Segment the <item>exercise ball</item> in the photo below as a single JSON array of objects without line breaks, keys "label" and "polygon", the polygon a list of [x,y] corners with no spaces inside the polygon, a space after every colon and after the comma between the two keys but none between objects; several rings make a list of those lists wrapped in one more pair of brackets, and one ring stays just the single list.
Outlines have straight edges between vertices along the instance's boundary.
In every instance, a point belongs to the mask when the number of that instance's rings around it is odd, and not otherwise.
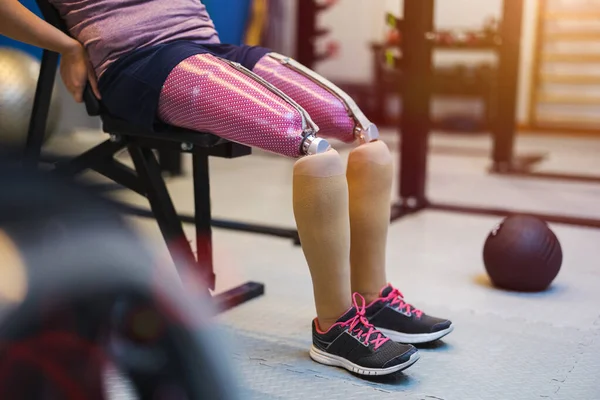
[{"label": "exercise ball", "polygon": [[483,257],[486,270],[493,284],[497,287],[509,290],[527,292],[537,292],[546,290],[557,276],[561,267],[563,255],[560,243],[556,235],[544,221],[528,215],[514,215],[506,218],[490,232],[485,242],[483,253]]},{"label": "exercise ball", "polygon": [[[0,146],[21,146],[25,143],[28,131],[39,72],[41,64],[36,58],[22,51],[6,47],[0,48]],[[46,139],[56,130],[60,112],[60,101],[56,84],[55,84],[48,117]]]}]

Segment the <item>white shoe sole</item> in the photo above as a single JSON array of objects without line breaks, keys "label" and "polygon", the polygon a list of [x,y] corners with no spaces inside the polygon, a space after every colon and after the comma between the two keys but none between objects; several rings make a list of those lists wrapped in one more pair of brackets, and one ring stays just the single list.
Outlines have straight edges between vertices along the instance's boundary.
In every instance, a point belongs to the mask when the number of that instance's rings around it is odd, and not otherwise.
[{"label": "white shoe sole", "polygon": [[419,344],[431,342],[439,339],[449,334],[454,330],[454,326],[450,325],[448,328],[437,332],[425,334],[408,334],[402,333],[395,331],[382,328],[376,327],[376,329],[392,340],[400,343],[409,344]]},{"label": "white shoe sole", "polygon": [[317,348],[313,345],[310,350],[310,357],[317,362],[325,365],[345,368],[349,371],[360,375],[371,376],[381,376],[391,374],[405,369],[417,362],[420,357],[418,352],[413,354],[407,362],[384,369],[370,368],[361,367],[341,357],[327,353]]}]

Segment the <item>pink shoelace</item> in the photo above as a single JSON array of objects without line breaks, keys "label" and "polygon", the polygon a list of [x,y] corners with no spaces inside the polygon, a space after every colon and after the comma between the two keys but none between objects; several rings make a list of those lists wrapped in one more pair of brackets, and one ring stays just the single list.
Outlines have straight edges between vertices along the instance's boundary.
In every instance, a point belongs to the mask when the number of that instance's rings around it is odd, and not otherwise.
[{"label": "pink shoelace", "polygon": [[[349,326],[348,330],[360,341],[361,340],[367,345],[374,344],[374,348],[377,349],[382,345],[389,340],[371,324],[369,322],[365,315],[366,315],[365,309],[366,305],[365,298],[358,293],[353,293],[353,304],[356,310],[356,314],[354,317],[342,324],[342,326]],[[361,301],[363,305],[359,306],[359,298]],[[367,332],[363,331],[364,327],[368,329]],[[374,339],[370,339],[372,335],[375,335]]]},{"label": "pink shoelace", "polygon": [[387,301],[391,300],[391,305],[397,308],[402,311],[406,312],[409,316],[415,314],[419,319],[423,315],[422,311],[409,304],[404,301],[404,297],[402,293],[397,289],[395,287],[385,299]]}]

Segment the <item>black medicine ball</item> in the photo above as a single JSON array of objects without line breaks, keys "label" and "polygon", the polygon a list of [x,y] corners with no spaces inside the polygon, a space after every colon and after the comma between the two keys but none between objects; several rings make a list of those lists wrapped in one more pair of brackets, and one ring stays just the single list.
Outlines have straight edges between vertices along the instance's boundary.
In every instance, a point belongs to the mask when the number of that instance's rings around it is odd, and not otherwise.
[{"label": "black medicine ball", "polygon": [[546,290],[558,274],[561,267],[563,255],[561,247],[557,237],[545,222],[535,217],[524,215],[516,215],[507,218],[494,228],[487,238],[484,246],[483,257],[486,270],[493,284],[500,288],[516,291],[533,292]]}]

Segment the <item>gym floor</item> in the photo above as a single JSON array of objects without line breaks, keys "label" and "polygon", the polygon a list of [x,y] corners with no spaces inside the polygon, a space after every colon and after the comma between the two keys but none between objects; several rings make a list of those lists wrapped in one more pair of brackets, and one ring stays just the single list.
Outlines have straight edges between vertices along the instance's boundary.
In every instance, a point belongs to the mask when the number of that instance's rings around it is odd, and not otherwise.
[{"label": "gym floor", "polygon": [[[287,240],[220,230],[214,231],[214,250],[219,292],[249,280],[266,283],[266,295],[219,316],[218,321],[231,340],[230,353],[245,399],[369,399],[475,399],[480,400],[557,399],[600,400],[600,245],[600,230],[552,224],[564,251],[563,267],[551,290],[541,294],[514,294],[490,288],[481,260],[484,239],[500,218],[426,211],[392,223],[388,243],[388,277],[413,304],[431,314],[451,318],[457,329],[443,341],[421,349],[421,360],[402,374],[386,380],[366,381],[341,370],[313,363],[307,354],[311,342],[310,325],[314,312],[310,277],[301,250]],[[502,177],[486,174],[490,144],[488,137],[437,134],[433,136],[429,172],[429,195],[432,200],[465,204],[512,208],[520,210],[600,218],[600,185],[524,178]],[[291,175],[294,162],[260,152],[237,160],[212,160],[213,216],[293,228],[294,224],[291,202]],[[518,154],[548,153],[548,158],[538,169],[574,173],[600,174],[600,140],[534,136],[519,137]],[[168,181],[179,211],[190,213],[193,207],[192,188],[189,176]],[[141,232],[160,246],[164,246],[153,220],[134,220]],[[113,387],[114,400],[130,398],[122,387]],[[123,192],[122,197],[142,206],[144,200]],[[394,135],[390,132],[383,138],[394,148]],[[187,226],[188,234],[193,237],[192,226]]]}]

